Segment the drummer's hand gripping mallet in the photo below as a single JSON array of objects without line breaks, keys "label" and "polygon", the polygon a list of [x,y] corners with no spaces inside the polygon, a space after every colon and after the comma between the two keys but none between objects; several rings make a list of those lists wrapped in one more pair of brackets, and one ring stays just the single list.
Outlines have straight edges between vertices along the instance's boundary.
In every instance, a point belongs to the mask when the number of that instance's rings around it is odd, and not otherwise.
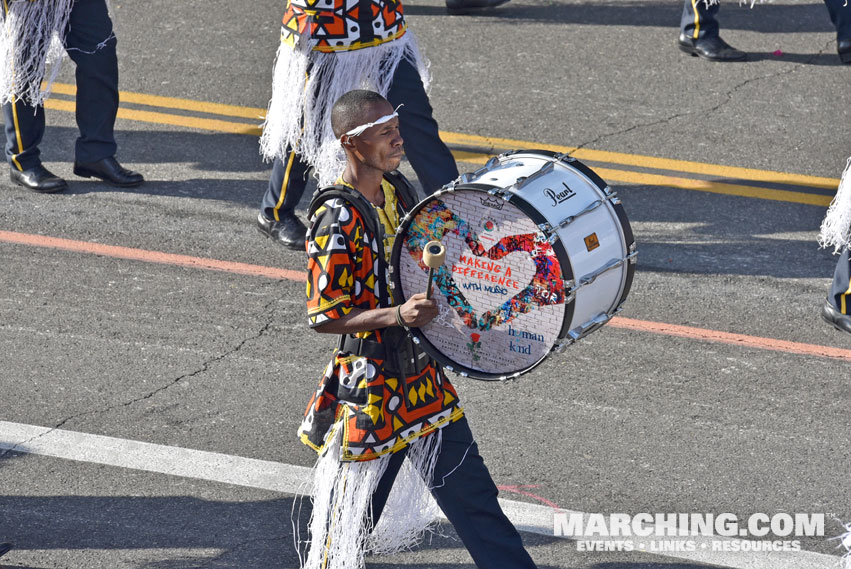
[{"label": "drummer's hand gripping mallet", "polygon": [[446,254],[445,246],[438,240],[434,240],[427,243],[423,251],[423,255],[422,259],[424,264],[429,268],[427,289],[426,292],[426,299],[431,299],[432,295],[432,288],[435,270],[439,268],[444,263]]}]

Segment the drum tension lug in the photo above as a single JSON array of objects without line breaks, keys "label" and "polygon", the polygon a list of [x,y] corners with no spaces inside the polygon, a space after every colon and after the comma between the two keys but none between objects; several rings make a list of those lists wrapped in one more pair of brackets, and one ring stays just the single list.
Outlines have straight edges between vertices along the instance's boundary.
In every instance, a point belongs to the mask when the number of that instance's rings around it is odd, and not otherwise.
[{"label": "drum tension lug", "polygon": [[576,161],[577,160],[568,154],[570,153],[560,153],[562,154],[557,154],[554,158],[554,160],[559,161],[568,162],[566,163],[571,163]]}]

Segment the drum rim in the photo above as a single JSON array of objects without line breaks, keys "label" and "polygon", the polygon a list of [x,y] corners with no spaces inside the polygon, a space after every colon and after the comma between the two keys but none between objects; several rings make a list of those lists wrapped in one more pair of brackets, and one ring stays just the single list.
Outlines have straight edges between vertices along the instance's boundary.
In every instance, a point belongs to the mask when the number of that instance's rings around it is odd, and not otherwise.
[{"label": "drum rim", "polygon": [[[498,373],[482,371],[456,362],[447,356],[432,343],[420,328],[407,328],[414,339],[425,347],[425,351],[445,368],[463,376],[481,380],[494,381],[512,379],[531,371],[543,362],[559,344],[558,340],[567,336],[575,307],[575,299],[565,303],[562,326],[556,340],[540,358],[524,368]],[[390,261],[391,280],[394,294],[398,292],[404,294],[400,271],[395,270],[399,263],[405,238],[401,238],[410,226],[419,211],[428,203],[444,194],[448,194],[460,190],[486,191],[499,188],[499,186],[479,183],[455,184],[438,191],[417,203],[405,216],[397,229]],[[530,202],[516,194],[512,194],[506,201],[518,208],[537,225],[547,222],[543,215],[534,208]],[[560,241],[555,241],[553,248],[562,270],[562,279],[566,281],[574,279],[573,270],[566,249]]]},{"label": "drum rim", "polygon": [[[580,160],[572,157],[567,158],[566,154],[544,149],[519,149],[502,153],[497,157],[501,162],[503,158],[510,158],[525,154],[543,155],[550,159],[557,160],[566,166],[574,168],[584,175],[604,194],[609,186],[602,177]],[[619,222],[620,229],[627,254],[635,249],[635,243],[634,234],[623,204],[619,202],[610,204]],[[633,281],[637,263],[631,261],[626,268],[618,298],[609,310],[617,313],[627,299]]]}]

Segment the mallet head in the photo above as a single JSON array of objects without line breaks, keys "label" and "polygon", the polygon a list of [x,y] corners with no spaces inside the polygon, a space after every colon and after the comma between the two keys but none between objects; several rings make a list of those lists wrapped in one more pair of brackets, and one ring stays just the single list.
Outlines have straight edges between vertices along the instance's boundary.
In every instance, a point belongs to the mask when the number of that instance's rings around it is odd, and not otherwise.
[{"label": "mallet head", "polygon": [[426,244],[423,250],[423,263],[428,267],[432,269],[437,269],[444,263],[446,254],[445,246],[439,240],[433,240]]}]

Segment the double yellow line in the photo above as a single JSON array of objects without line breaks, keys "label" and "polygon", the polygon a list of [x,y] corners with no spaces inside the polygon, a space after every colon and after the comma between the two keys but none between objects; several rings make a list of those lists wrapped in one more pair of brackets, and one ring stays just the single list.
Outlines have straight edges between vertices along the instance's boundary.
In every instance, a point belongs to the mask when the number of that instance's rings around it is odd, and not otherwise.
[{"label": "double yellow line", "polygon": [[[828,206],[833,193],[838,186],[840,179],[737,167],[640,155],[571,147],[519,140],[481,136],[441,131],[441,137],[452,149],[457,161],[474,164],[484,164],[492,155],[509,150],[538,149],[566,153],[589,164],[606,181],[648,186],[657,186],[820,206]],[[164,110],[182,111],[244,120],[234,121],[157,111],[140,110],[123,106],[118,111],[119,118],[135,121],[234,134],[259,136],[266,109],[238,106],[122,91],[120,97],[123,104],[144,106]],[[75,111],[75,103],[72,99],[51,98],[45,103],[47,108],[71,112]],[[55,83],[52,90],[56,95],[76,96],[75,85]],[[797,191],[797,188],[817,191]],[[610,166],[622,166],[628,168],[614,168]],[[682,176],[688,173],[697,177]]]}]

